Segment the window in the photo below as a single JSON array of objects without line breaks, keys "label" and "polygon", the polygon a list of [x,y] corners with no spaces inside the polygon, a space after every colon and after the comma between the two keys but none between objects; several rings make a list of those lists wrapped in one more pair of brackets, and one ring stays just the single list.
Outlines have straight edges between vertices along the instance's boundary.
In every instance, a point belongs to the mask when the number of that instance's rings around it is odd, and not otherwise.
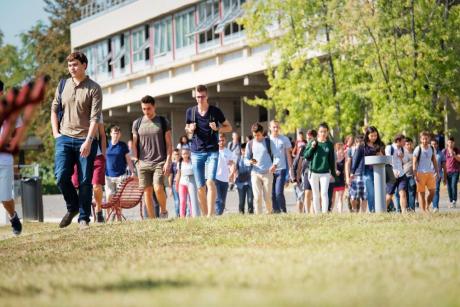
[{"label": "window", "polygon": [[81,50],[86,56],[88,60],[88,64],[86,72],[90,77],[95,78],[97,64],[96,61],[96,57],[95,59],[94,54],[96,47],[94,46],[90,46],[86,48],[82,50]]},{"label": "window", "polygon": [[172,50],[172,17],[168,17],[154,24],[154,57],[162,56],[166,54]]},{"label": "window", "polygon": [[193,9],[179,14],[175,16],[175,38],[176,50],[193,44],[194,42],[194,36],[190,34],[194,31],[195,27],[195,10]]},{"label": "window", "polygon": [[102,41],[95,46],[96,52],[96,73],[98,80],[106,79],[109,75],[109,72],[111,72],[111,66],[110,64],[112,56],[111,49],[111,39],[110,39]]},{"label": "window", "polygon": [[116,69],[120,70],[124,70],[127,65],[129,58],[129,46],[128,37],[129,37],[127,33],[123,33],[123,34],[116,35],[113,39],[115,47],[114,54],[113,59],[112,57],[111,65]]},{"label": "window", "polygon": [[133,63],[137,63],[147,61],[150,59],[149,36],[149,26],[145,25],[144,27],[133,30],[132,35]]},{"label": "window", "polygon": [[219,2],[216,0],[207,0],[207,1],[200,3],[198,7],[199,13],[199,24],[196,31],[200,31],[199,38],[199,43],[204,44],[212,41],[219,38],[219,34],[215,32],[215,26],[219,19],[220,18],[219,13]]},{"label": "window", "polygon": [[234,34],[238,34],[240,32],[244,29],[242,25],[240,25],[235,21],[242,16],[243,12],[241,5],[246,1],[244,0],[223,0],[223,18],[217,26],[215,31],[219,33],[223,31],[225,36],[229,36]]}]

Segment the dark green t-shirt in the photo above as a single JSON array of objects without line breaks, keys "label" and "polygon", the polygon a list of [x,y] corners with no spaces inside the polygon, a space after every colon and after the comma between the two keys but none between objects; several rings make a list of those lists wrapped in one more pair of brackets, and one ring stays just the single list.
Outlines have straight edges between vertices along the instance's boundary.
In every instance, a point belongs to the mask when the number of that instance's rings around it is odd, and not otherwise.
[{"label": "dark green t-shirt", "polygon": [[137,132],[136,128],[138,125],[138,118],[133,124],[132,131],[133,135],[137,135],[139,144],[139,160],[143,161],[144,163],[155,164],[166,161],[167,153],[165,143],[165,132],[171,130],[169,121],[165,118],[166,124],[166,131],[162,131],[162,125],[160,117],[157,114],[153,119],[149,119],[144,116]]}]

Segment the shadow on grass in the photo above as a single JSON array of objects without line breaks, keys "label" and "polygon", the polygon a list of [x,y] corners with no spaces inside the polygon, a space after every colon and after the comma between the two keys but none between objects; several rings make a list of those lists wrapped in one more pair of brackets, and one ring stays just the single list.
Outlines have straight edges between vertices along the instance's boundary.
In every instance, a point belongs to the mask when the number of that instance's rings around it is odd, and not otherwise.
[{"label": "shadow on grass", "polygon": [[109,292],[141,290],[151,290],[159,288],[179,288],[189,286],[191,283],[183,281],[163,280],[140,279],[138,280],[122,280],[118,282],[114,283],[108,283],[94,286],[86,285],[77,285],[76,288],[85,292]]}]

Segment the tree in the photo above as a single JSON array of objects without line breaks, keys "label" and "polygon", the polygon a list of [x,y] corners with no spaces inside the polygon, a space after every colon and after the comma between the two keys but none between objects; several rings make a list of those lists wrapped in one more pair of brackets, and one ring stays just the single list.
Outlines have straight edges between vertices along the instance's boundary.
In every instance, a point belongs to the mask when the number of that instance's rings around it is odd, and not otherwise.
[{"label": "tree", "polygon": [[335,125],[336,132],[349,133],[360,129],[368,121],[378,127],[388,138],[400,131],[413,135],[423,129],[442,128],[443,108],[445,101],[459,103],[459,49],[460,43],[458,29],[460,25],[459,8],[451,1],[422,0],[418,1],[372,0],[359,1],[349,0],[284,0],[250,1],[246,6],[246,12],[241,21],[244,25],[251,45],[270,44],[271,52],[267,60],[268,66],[267,75],[270,86],[266,99],[257,99],[250,102],[275,109],[277,117],[284,121],[284,128],[290,131],[297,127],[309,127],[317,125],[321,121],[327,121]]}]

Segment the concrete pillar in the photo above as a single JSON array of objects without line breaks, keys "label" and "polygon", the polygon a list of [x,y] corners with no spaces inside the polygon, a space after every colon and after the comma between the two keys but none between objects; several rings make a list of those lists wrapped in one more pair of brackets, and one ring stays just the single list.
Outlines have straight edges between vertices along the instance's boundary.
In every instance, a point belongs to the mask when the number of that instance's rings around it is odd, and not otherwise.
[{"label": "concrete pillar", "polygon": [[374,185],[375,207],[375,212],[378,213],[386,212],[386,199],[385,201],[386,192],[385,185],[386,187],[385,164],[391,164],[391,156],[365,156],[365,165],[373,165],[374,181]]}]

